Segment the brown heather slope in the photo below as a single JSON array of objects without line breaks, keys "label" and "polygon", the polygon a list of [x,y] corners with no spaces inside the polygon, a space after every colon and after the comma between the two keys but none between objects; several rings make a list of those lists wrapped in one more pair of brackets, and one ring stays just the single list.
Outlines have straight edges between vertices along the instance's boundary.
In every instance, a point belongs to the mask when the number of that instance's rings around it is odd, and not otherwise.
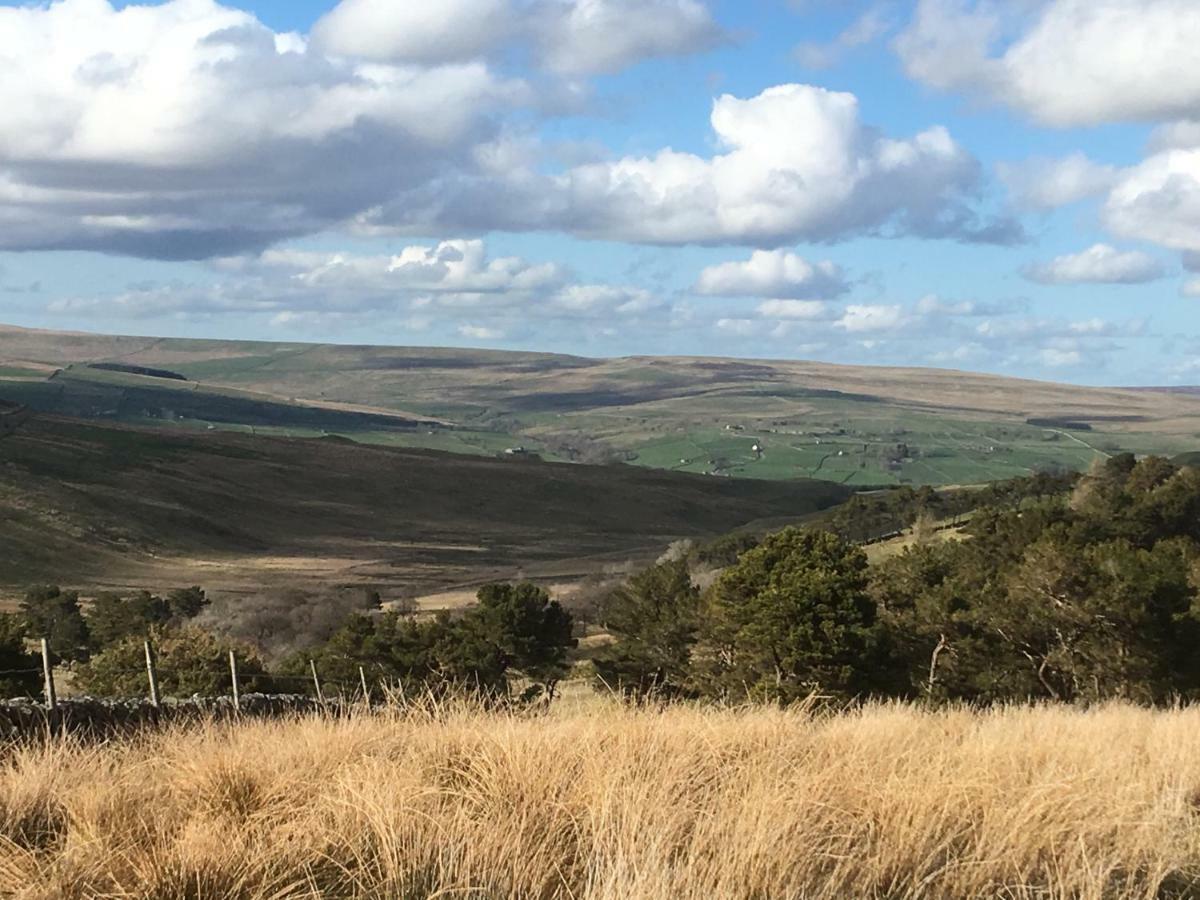
[{"label": "brown heather slope", "polygon": [[50,581],[85,586],[158,587],[196,583],[218,591],[246,591],[272,585],[370,584],[382,587],[385,597],[443,589],[521,573],[554,577],[587,574],[606,560],[653,557],[672,539],[716,535],[760,519],[799,519],[844,500],[849,489],[825,482],[768,483],[687,475],[623,466],[583,466],[367,446],[336,438],[288,439],[224,433],[167,432],[34,415],[0,438],[0,587],[10,595],[31,582]]},{"label": "brown heather slope", "polygon": [[299,397],[363,405],[376,409],[451,409],[468,416],[480,408],[521,413],[557,413],[743,394],[750,388],[781,391],[833,392],[849,399],[898,405],[915,410],[1024,420],[1031,417],[1059,417],[1105,424],[1117,430],[1194,434],[1200,431],[1200,397],[1188,392],[1117,388],[1092,388],[941,369],[846,366],[803,361],[749,360],[691,357],[641,357],[594,359],[558,354],[473,350],[170,339],[36,331],[0,325],[0,366],[21,362],[56,365],[99,361],[172,368],[206,383],[238,387],[283,397]]}]

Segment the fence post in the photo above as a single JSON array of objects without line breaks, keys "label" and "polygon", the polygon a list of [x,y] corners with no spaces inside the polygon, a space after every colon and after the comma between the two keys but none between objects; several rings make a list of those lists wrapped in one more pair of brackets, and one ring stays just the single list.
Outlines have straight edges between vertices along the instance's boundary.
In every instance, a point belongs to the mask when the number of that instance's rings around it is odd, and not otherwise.
[{"label": "fence post", "polygon": [[144,646],[149,688],[150,700],[154,708],[159,708],[161,701],[160,695],[154,655],[150,640],[145,640]]},{"label": "fence post", "polygon": [[50,654],[47,638],[43,637],[41,641],[41,650],[43,665],[46,706],[51,710],[57,710],[57,700]]},{"label": "fence post", "polygon": [[324,705],[324,699],[322,690],[318,675],[317,669],[314,660],[310,659],[310,666],[316,693],[316,697],[319,703]]},{"label": "fence post", "polygon": [[365,704],[369,707],[371,702],[369,689],[367,683],[364,667],[360,665],[359,667],[360,679]]},{"label": "fence post", "polygon": [[229,660],[231,676],[232,691],[232,695],[235,712],[241,712],[236,655],[232,648],[229,652]]}]

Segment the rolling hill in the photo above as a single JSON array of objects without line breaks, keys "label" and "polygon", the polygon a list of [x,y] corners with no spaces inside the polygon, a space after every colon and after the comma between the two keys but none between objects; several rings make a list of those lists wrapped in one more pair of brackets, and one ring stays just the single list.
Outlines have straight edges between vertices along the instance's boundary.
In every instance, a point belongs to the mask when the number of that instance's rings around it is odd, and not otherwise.
[{"label": "rolling hill", "polygon": [[634,467],[555,464],[522,457],[500,459],[358,444],[340,437],[287,438],[219,432],[189,433],[32,414],[2,416],[0,438],[0,595],[10,598],[32,582],[53,582],[85,587],[156,588],[199,583],[214,592],[242,593],[273,587],[377,586],[387,598],[416,595],[520,575],[545,578],[574,577],[597,571],[606,561],[653,558],[673,539],[716,535],[758,520],[795,521],[845,500],[849,489],[818,480],[779,484],[672,473]]},{"label": "rolling hill", "polygon": [[[1088,388],[945,370],[856,367],[793,361],[668,358],[592,359],[568,355],[472,350],[165,339],[57,333],[0,327],[0,395],[40,410],[187,430],[230,429],[288,436],[346,435],[358,442],[486,455],[522,447],[551,459],[601,462],[618,460],[653,468],[773,480],[819,478],[852,485],[973,483],[1021,475],[1043,468],[1084,468],[1096,458],[1121,451],[1175,454],[1200,447],[1200,394],[1183,390]],[[178,379],[143,374],[156,369]]]}]

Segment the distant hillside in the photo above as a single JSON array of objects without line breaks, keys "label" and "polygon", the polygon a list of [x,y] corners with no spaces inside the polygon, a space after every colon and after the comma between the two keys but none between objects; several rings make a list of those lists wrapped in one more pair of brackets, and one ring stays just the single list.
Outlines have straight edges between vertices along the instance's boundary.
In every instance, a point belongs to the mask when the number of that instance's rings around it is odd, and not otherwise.
[{"label": "distant hillside", "polygon": [[204,425],[277,427],[331,431],[386,431],[394,429],[413,429],[433,423],[386,410],[355,409],[336,404],[304,403],[252,392],[193,383],[180,375],[144,367],[101,363],[84,366],[67,365],[39,382],[26,378],[6,383],[0,378],[0,393],[9,401],[32,409],[66,416],[146,423],[190,423],[194,426]]},{"label": "distant hillside", "polygon": [[37,580],[77,584],[158,585],[202,584],[211,589],[245,591],[281,584],[379,584],[388,592],[413,593],[538,571],[586,574],[608,560],[656,554],[675,538],[714,536],[756,520],[795,520],[844,500],[847,489],[820,481],[775,484],[660,472],[628,466],[603,467],[468,457],[435,452],[365,446],[338,439],[285,439],[223,433],[175,433],[34,415],[0,441],[0,586],[12,592]]},{"label": "distant hillside", "polygon": [[[1058,468],[1083,469],[1096,459],[1119,452],[1176,454],[1200,447],[1200,396],[1186,391],[1079,387],[944,370],[841,366],[797,361],[666,358],[591,359],[566,355],[472,350],[165,339],[52,333],[0,327],[0,395],[52,411],[179,428],[249,428],[279,434],[343,434],[361,442],[489,455],[520,447],[553,459],[593,462],[621,460],[648,467],[743,478],[782,480],[811,477],[855,485],[976,483]],[[128,373],[132,367],[178,373],[177,396],[163,396],[172,383]],[[114,373],[84,367],[96,364],[123,369]],[[405,421],[380,422],[376,416],[393,416]]]}]

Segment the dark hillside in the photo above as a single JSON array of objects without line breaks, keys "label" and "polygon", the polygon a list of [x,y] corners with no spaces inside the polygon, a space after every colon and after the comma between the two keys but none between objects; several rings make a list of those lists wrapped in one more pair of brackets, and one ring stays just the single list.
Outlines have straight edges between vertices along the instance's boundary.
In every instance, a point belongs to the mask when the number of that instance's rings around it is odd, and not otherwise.
[{"label": "dark hillside", "polygon": [[337,571],[344,580],[388,580],[414,587],[453,585],[511,567],[614,553],[652,552],[675,538],[718,534],[759,519],[800,518],[844,500],[849,489],[829,483],[810,481],[775,483],[680,474],[625,466],[582,466],[375,447],[334,440],[269,438],[214,432],[189,435],[35,415],[0,441],[0,584],[10,589],[35,581],[166,579],[164,583],[204,581],[196,572],[216,571],[245,587],[304,571]]}]

